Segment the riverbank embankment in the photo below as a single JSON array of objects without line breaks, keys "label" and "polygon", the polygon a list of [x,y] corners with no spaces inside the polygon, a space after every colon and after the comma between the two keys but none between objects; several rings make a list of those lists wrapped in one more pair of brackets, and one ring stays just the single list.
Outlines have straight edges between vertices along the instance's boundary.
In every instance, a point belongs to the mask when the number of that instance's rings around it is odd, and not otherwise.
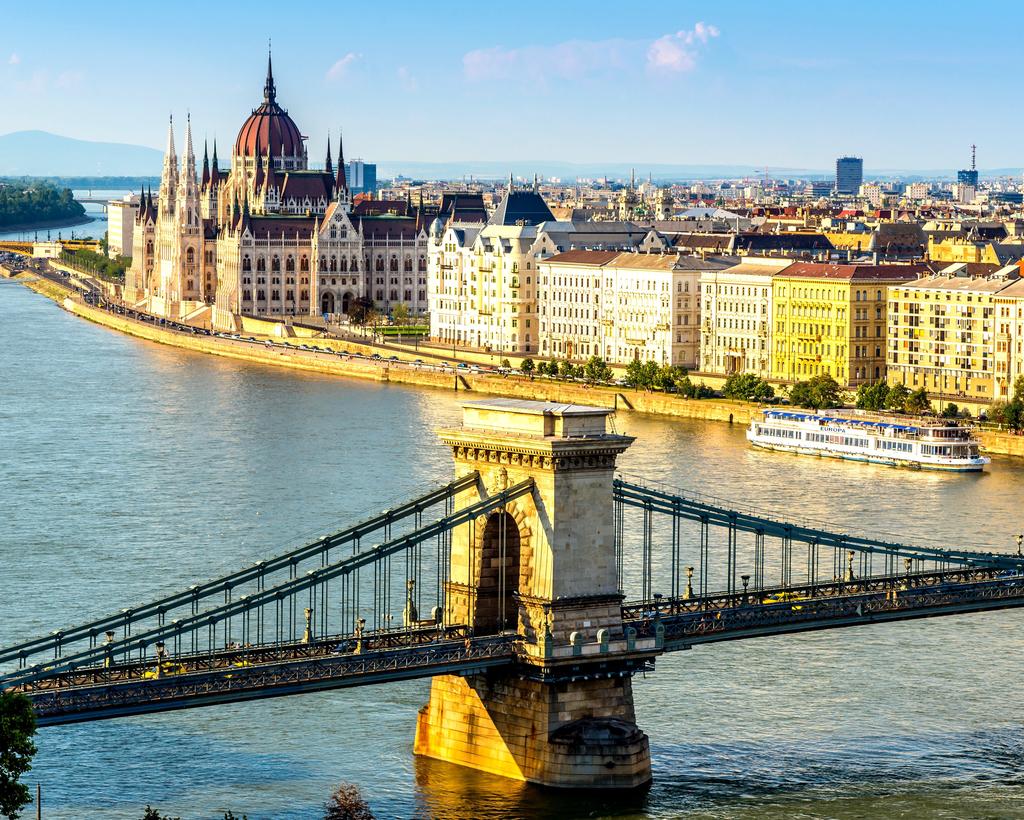
[{"label": "riverbank embankment", "polygon": [[[44,278],[22,275],[14,276],[28,287],[54,300],[68,311],[85,319],[131,336],[179,348],[265,365],[290,368],[319,374],[464,392],[467,397],[494,395],[566,403],[587,404],[612,407],[618,411],[646,413],[747,425],[760,408],[756,405],[720,399],[690,399],[655,391],[629,390],[536,378],[428,367],[413,361],[368,358],[380,349],[350,341],[316,339],[317,346],[332,347],[336,352],[321,352],[302,349],[299,345],[267,344],[265,339],[253,342],[174,330],[84,303],[73,289]],[[984,430],[978,432],[982,447],[987,453],[1024,457],[1024,437],[1001,431]],[[364,355],[360,357],[338,355],[341,349]]]}]

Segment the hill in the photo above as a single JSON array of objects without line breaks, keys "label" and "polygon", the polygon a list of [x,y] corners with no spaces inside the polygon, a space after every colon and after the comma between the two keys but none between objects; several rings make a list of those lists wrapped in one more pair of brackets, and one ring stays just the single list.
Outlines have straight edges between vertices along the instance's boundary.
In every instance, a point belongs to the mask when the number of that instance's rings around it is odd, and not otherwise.
[{"label": "hill", "polygon": [[127,144],[86,141],[58,135],[43,131],[17,131],[0,136],[0,176],[143,176],[159,175],[162,163],[162,152],[148,147]]}]

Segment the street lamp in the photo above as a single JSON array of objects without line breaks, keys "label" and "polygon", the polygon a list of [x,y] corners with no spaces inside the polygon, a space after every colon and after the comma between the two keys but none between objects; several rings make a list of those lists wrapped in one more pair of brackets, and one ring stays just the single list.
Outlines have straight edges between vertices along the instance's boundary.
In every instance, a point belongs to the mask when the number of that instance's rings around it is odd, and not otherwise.
[{"label": "street lamp", "polygon": [[1024,547],[1024,533],[1020,533],[1016,536],[1017,546],[1017,556],[1020,557],[1022,556],[1022,547]]}]

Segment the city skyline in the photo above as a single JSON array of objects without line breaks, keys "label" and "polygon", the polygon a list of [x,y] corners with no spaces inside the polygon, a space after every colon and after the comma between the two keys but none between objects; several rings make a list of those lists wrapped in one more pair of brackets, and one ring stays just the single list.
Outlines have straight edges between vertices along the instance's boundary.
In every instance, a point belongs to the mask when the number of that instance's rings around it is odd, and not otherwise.
[{"label": "city skyline", "polygon": [[[885,8],[885,25],[866,33],[840,10],[822,9],[809,16],[793,2],[762,9],[652,3],[640,19],[623,22],[579,2],[549,8],[529,3],[498,24],[463,3],[442,10],[399,3],[356,18],[353,9],[315,8],[295,22],[337,19],[340,25],[280,25],[275,4],[249,3],[244,15],[229,14],[212,22],[201,5],[187,2],[177,7],[171,26],[151,8],[115,3],[41,37],[31,36],[47,24],[40,9],[11,8],[0,43],[0,99],[8,112],[5,131],[37,129],[84,138],[161,147],[169,112],[182,122],[190,110],[197,138],[232,142],[235,123],[259,101],[259,78],[271,37],[281,100],[306,127],[311,160],[321,156],[327,135],[343,128],[352,156],[428,162],[526,160],[695,164],[738,164],[827,169],[841,153],[864,156],[866,169],[967,167],[969,144],[979,143],[979,168],[1017,167],[1022,163],[1010,134],[1015,126],[982,133],[976,124],[942,115],[943,127],[922,142],[917,135],[933,103],[955,98],[981,110],[1004,99],[1014,23],[1024,12],[1005,3],[1000,29],[987,35],[986,51],[961,47],[962,31],[972,23],[967,14],[934,16],[922,3]],[[47,9],[47,15],[77,12],[62,2]],[[109,42],[115,31],[114,50],[81,45]],[[916,102],[923,115],[906,124]],[[865,8],[855,21],[872,18],[872,8]],[[217,32],[212,44],[201,32]]]}]

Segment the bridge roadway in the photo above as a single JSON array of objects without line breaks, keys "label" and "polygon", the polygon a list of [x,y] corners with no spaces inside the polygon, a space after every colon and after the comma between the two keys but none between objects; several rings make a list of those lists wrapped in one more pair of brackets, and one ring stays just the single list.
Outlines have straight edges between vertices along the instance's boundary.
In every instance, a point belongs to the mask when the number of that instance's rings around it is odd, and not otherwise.
[{"label": "bridge roadway", "polygon": [[[61,672],[11,688],[27,694],[33,701],[40,726],[62,724],[449,674],[469,674],[505,666],[517,666],[523,674],[531,675],[530,660],[514,633],[471,637],[465,627],[427,627],[369,632],[360,639],[349,634],[315,641],[229,647],[212,653],[167,655],[157,676],[155,659]],[[551,680],[552,666],[559,679],[599,675],[624,675],[652,667],[656,656],[706,643],[1024,606],[1024,576],[996,568],[970,568],[771,588],[757,591],[630,603],[622,606],[627,651],[603,655],[599,646],[559,647],[546,663],[545,680]]]}]

